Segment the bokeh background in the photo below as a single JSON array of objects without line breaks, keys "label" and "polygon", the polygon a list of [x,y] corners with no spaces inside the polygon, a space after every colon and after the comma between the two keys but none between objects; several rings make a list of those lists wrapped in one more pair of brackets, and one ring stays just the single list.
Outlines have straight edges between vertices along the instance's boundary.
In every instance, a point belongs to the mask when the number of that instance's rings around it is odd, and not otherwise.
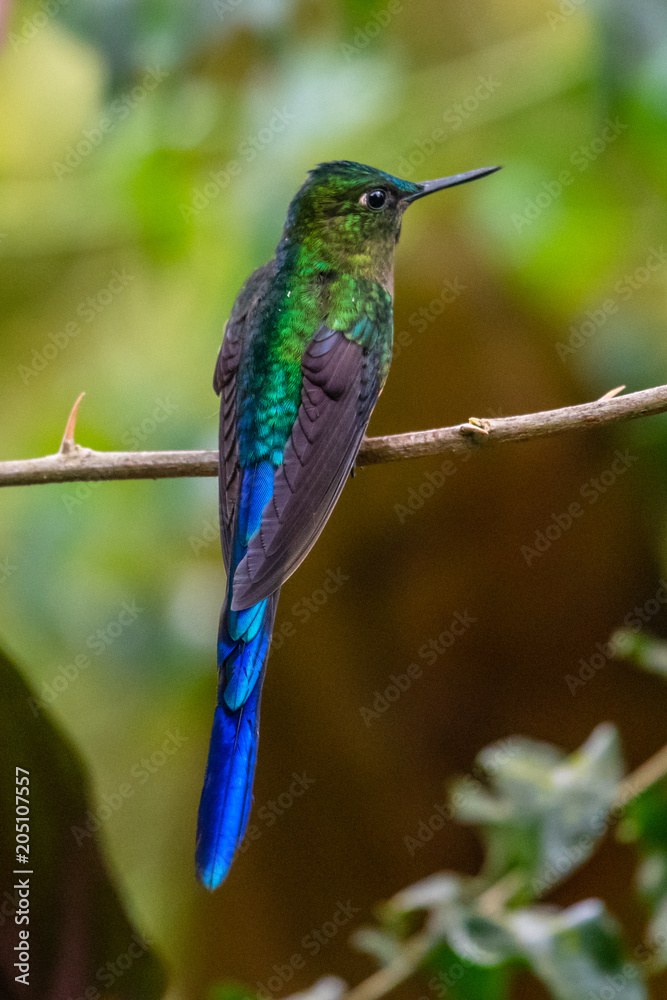
[{"label": "bokeh background", "polygon": [[[24,458],[56,451],[72,402],[85,389],[76,438],[87,446],[114,450],[216,447],[217,402],[210,384],[224,322],[244,277],[274,253],[288,202],[311,166],[328,159],[357,159],[416,181],[501,162],[501,174],[418,203],[406,216],[396,262],[395,360],[370,433],[391,433],[569,405],[595,398],[621,383],[631,391],[667,382],[667,170],[667,8],[658,0],[381,1],[257,0],[51,0],[4,2],[0,72],[0,459]],[[447,780],[470,771],[477,751],[491,741],[520,732],[573,750],[602,719],[618,723],[629,767],[638,765],[665,741],[665,692],[660,680],[608,659],[583,686],[567,684],[632,610],[655,597],[667,572],[667,418],[659,417],[588,433],[482,451],[433,488],[442,457],[362,469],[347,487],[317,547],[282,591],[275,647],[265,687],[254,819],[259,835],[239,857],[224,888],[210,896],[193,879],[194,829],[215,696],[214,645],[224,580],[217,533],[216,483],[211,479],[15,488],[0,496],[0,639],[88,768],[96,809],[128,782],[132,791],[98,831],[119,897],[164,964],[172,1000],[206,997],[213,985],[231,977],[257,987],[299,952],[306,960],[276,996],[335,971],[354,983],[374,966],[347,946],[347,933],[370,918],[375,902],[438,868],[475,873],[482,857],[472,832],[450,822],[418,851],[405,842],[445,799]],[[642,922],[628,891],[633,859],[611,842],[551,899],[563,904],[601,893],[633,933]],[[397,702],[371,719],[362,710],[413,662],[423,670]],[[523,551],[574,501],[584,512],[539,556]],[[456,612],[475,620],[435,661],[419,650],[449,628]],[[355,912],[314,955],[303,939],[332,919],[342,902]],[[617,449],[630,456],[623,471],[590,484],[612,467]],[[667,633],[662,609],[646,625],[659,636]],[[542,996],[533,981],[516,985],[516,996]],[[295,773],[309,787],[294,796]]]}]

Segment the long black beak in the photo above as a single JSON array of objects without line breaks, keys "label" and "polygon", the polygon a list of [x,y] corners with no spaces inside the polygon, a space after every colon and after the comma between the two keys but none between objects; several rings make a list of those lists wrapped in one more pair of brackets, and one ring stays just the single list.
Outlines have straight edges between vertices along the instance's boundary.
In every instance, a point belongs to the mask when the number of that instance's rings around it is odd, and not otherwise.
[{"label": "long black beak", "polygon": [[485,176],[495,172],[502,168],[499,166],[481,168],[439,179],[419,183],[420,190],[414,194],[408,195],[404,200],[410,203],[420,198],[445,188],[459,185]]}]

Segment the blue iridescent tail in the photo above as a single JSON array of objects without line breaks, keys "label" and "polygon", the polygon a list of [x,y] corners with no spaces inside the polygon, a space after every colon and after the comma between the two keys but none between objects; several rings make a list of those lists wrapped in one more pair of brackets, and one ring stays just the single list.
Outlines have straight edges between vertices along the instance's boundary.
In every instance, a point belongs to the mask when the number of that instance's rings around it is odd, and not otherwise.
[{"label": "blue iridescent tail", "polygon": [[[245,833],[252,805],[252,789],[258,748],[260,700],[279,591],[253,607],[241,613],[230,612],[226,600],[221,617],[218,647],[219,677],[217,705],[215,711],[207,766],[198,815],[196,866],[199,879],[206,888],[213,890],[224,880]],[[229,632],[239,636],[235,640]]]}]

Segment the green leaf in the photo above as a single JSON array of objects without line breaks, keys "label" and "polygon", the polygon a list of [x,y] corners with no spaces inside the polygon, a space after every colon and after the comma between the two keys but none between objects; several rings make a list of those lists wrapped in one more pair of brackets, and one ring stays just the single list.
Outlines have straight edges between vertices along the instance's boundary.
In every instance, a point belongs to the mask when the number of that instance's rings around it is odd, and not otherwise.
[{"label": "green leaf", "polygon": [[312,986],[305,990],[290,995],[286,1000],[326,1000],[339,1000],[347,989],[347,985],[345,981],[339,977],[335,976],[324,976],[315,982]]},{"label": "green leaf", "polygon": [[428,980],[428,987],[431,995],[437,1000],[453,998],[457,1000],[508,1000],[511,981],[511,970],[507,968],[482,968],[459,955],[447,945],[443,945],[432,953],[426,967],[433,973]]},{"label": "green leaf", "polygon": [[646,633],[638,632],[629,628],[617,630],[612,636],[610,642],[614,651],[613,655],[618,659],[626,659],[642,669],[667,678],[667,644]]},{"label": "green leaf", "polygon": [[374,927],[362,926],[353,932],[349,939],[350,943],[356,950],[369,955],[375,959],[380,967],[390,964],[399,953],[401,941],[391,933]]},{"label": "green leaf", "polygon": [[430,911],[425,928],[434,940],[446,940],[457,956],[468,963],[481,967],[496,967],[517,956],[515,943],[504,927],[481,911],[477,896],[480,886],[479,880],[452,875],[437,874],[402,891],[390,901],[387,908],[390,913],[400,907],[407,909],[425,909]]},{"label": "green leaf", "polygon": [[497,967],[518,957],[514,939],[500,923],[475,911],[474,906],[467,909],[462,908],[450,923],[447,934],[448,943],[457,954],[469,962],[482,967]]},{"label": "green leaf", "polygon": [[618,829],[618,838],[625,842],[640,842],[644,851],[662,850],[667,851],[667,778],[663,778],[627,804],[624,818]]},{"label": "green leaf", "polygon": [[527,908],[508,915],[506,923],[515,935],[517,943],[534,974],[544,983],[555,1000],[581,1000],[585,997],[613,996],[614,1000],[648,1000],[641,972],[637,965],[626,958],[617,925],[599,900],[588,899],[560,912],[548,907]]},{"label": "green leaf", "polygon": [[256,994],[250,988],[239,982],[230,980],[212,987],[208,995],[207,1000],[254,1000]]},{"label": "green leaf", "polygon": [[408,912],[414,910],[445,907],[461,899],[464,879],[457,875],[445,873],[436,873],[402,890],[391,899],[388,906],[391,911],[399,913]]},{"label": "green leaf", "polygon": [[481,826],[486,848],[486,860],[483,874],[486,881],[494,882],[513,869],[523,871],[530,897],[537,896],[556,884],[586,860],[605,831],[623,769],[617,731],[611,724],[605,724],[596,728],[581,749],[568,756],[552,746],[527,739],[515,738],[488,747],[477,757],[477,766],[489,780],[487,785],[469,778],[455,785],[452,794],[452,811],[460,821]]},{"label": "green leaf", "polygon": [[635,879],[637,889],[651,916],[645,934],[646,944],[653,954],[649,956],[652,973],[667,967],[667,779],[663,779],[628,804],[625,817],[619,827],[617,835],[621,841],[636,843],[641,857]]}]

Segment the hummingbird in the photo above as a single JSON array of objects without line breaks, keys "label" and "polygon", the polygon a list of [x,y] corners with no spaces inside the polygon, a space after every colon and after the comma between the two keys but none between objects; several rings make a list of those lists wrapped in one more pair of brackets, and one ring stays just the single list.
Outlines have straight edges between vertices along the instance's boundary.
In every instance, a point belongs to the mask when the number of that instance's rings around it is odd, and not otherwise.
[{"label": "hummingbird", "polygon": [[313,169],[289,205],[285,226],[273,259],[249,276],[232,308],[215,368],[214,388],[220,399],[219,450],[219,497],[221,544],[227,580],[217,642],[218,691],[208,759],[198,816],[196,868],[200,883],[212,891],[225,879],[249,821],[258,744],[260,699],[280,589],[314,546],[352,470],[368,421],[385,383],[392,358],[394,254],[405,208],[426,195],[488,175],[499,167],[483,168],[417,184],[354,161],[323,162]]}]

